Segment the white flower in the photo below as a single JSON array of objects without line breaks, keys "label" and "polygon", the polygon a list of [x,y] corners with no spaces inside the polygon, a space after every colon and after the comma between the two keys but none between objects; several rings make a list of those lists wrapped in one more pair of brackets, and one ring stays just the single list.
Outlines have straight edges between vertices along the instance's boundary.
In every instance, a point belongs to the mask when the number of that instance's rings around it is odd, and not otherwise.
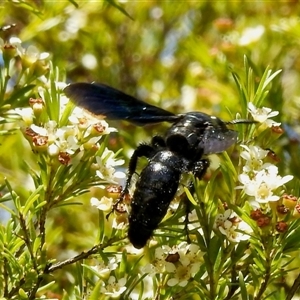
[{"label": "white flower", "polygon": [[100,210],[105,211],[111,211],[112,209],[113,203],[113,199],[105,196],[104,196],[99,200],[93,196],[90,201],[92,206],[94,206]]},{"label": "white flower", "polygon": [[200,270],[202,254],[198,245],[192,244],[188,244],[187,242],[183,242],[176,246],[171,248],[167,246],[156,248],[155,253],[155,258],[152,263],[147,265],[142,268],[142,272],[152,275],[161,274],[166,272],[173,277],[167,281],[168,286],[173,286],[178,285],[182,287],[186,286],[189,280]]},{"label": "white flower", "polygon": [[[114,152],[105,148],[105,149],[101,157],[97,156],[96,157],[96,162],[97,163],[92,166],[96,169],[96,175],[101,179],[103,179],[109,181],[113,183],[117,183],[117,178],[123,179],[126,175],[122,172],[115,172],[114,166],[119,166],[123,164],[124,164],[124,160],[120,159],[118,160],[114,158]],[[120,177],[115,177],[118,176]]]},{"label": "white flower", "polygon": [[169,263],[166,267],[166,272],[173,273],[173,277],[169,279],[167,283],[169,286],[173,286],[178,285],[182,287],[186,286],[191,278],[199,271],[201,264],[200,259],[202,258],[202,254],[198,245],[192,244],[188,244],[184,242],[173,248],[169,255],[176,255],[175,258],[179,257],[177,262],[175,259],[174,263]]},{"label": "white flower", "polygon": [[[67,85],[67,83],[60,81],[55,81],[55,85],[57,89],[63,91],[63,90]],[[68,103],[69,99],[66,96],[60,95],[60,102],[67,103]]]},{"label": "white flower", "polygon": [[108,280],[108,283],[104,286],[106,287],[102,287],[101,292],[108,296],[112,298],[117,298],[127,289],[125,285],[126,283],[126,278],[121,278],[117,281],[115,277],[114,276],[110,276]]},{"label": "white flower", "polygon": [[260,25],[259,25],[255,27],[246,28],[243,32],[242,35],[239,40],[239,45],[244,46],[251,44],[258,41],[261,37],[263,34],[265,30],[264,26]]},{"label": "white flower", "polygon": [[109,127],[108,123],[104,120],[98,118],[87,112],[81,108],[77,107],[76,107],[73,112],[71,116],[69,118],[69,122],[70,120],[71,124],[77,125],[80,130],[84,132],[84,137],[99,135],[99,136],[108,134],[112,132],[116,132],[117,131],[114,127]]},{"label": "white flower", "polygon": [[141,268],[141,270],[143,273],[147,273],[152,275],[164,273],[166,271],[167,265],[168,265],[172,264],[170,263],[165,260],[167,255],[166,254],[171,248],[167,246],[162,246],[164,247],[159,247],[155,249],[155,257],[151,264],[148,264]]},{"label": "white flower", "polygon": [[31,45],[26,49],[26,50],[24,54],[28,57],[28,59],[32,60],[32,62],[34,62],[38,60],[43,60],[48,59],[50,55],[48,54],[50,53],[46,52],[39,53],[38,49],[35,46]]},{"label": "white flower", "polygon": [[238,176],[239,180],[243,185],[236,188],[242,188],[247,195],[254,197],[257,202],[262,203],[267,203],[270,201],[276,201],[281,198],[272,192],[289,181],[293,179],[293,175],[289,175],[282,177],[278,174],[278,169],[275,165],[270,165],[265,168],[255,173],[253,177],[251,177],[247,174],[243,173]]},{"label": "white flower", "polygon": [[192,244],[187,244],[187,242],[181,242],[178,246],[173,248],[171,252],[170,250],[167,258],[174,255],[175,257],[175,261],[171,263],[166,264],[166,272],[173,273],[173,277],[169,279],[167,283],[169,286],[173,286],[178,285],[183,287],[187,285],[188,281],[200,270],[202,254],[198,245]]},{"label": "white flower", "polygon": [[278,126],[282,125],[280,124],[282,123],[278,123],[270,119],[271,118],[278,115],[280,113],[277,111],[273,111],[269,108],[264,107],[260,108],[255,107],[255,106],[253,103],[249,102],[248,105],[248,110],[251,114],[254,120],[260,123],[264,123],[267,127]]},{"label": "white flower", "polygon": [[26,66],[34,63],[38,61],[43,61],[48,59],[50,55],[49,54],[48,52],[44,52],[40,53],[39,52],[38,48],[32,45],[28,45],[30,46],[26,49],[22,48],[21,45],[21,44],[16,43],[15,45],[19,55],[22,59],[26,61]]},{"label": "white flower", "polygon": [[266,165],[270,165],[268,164],[264,164],[263,162],[263,158],[267,157],[268,151],[261,148],[257,146],[251,146],[241,145],[241,147],[245,149],[245,150],[240,153],[241,157],[246,160],[246,164],[244,165],[243,170],[244,172],[248,172],[263,169]]},{"label": "white flower", "polygon": [[252,231],[251,227],[237,216],[232,210],[228,209],[222,214],[217,215],[215,221],[214,228],[218,229],[221,233],[227,237],[231,242],[238,242],[249,239],[250,235],[248,234],[252,232]]},{"label": "white flower", "polygon": [[115,153],[112,151],[105,148],[105,149],[102,155],[102,159],[105,163],[107,166],[111,167],[120,166],[124,164],[124,159],[118,159],[118,160],[114,158]]},{"label": "white flower", "polygon": [[149,275],[154,275],[158,273],[159,273],[158,270],[154,264],[148,264],[144,265],[141,269],[141,272],[144,273],[148,274]]},{"label": "white flower", "polygon": [[57,123],[51,120],[43,125],[45,127],[40,127],[33,124],[30,127],[37,135],[47,137],[48,139],[48,152],[50,156],[54,156],[61,152],[65,152],[69,154],[73,154],[79,147],[78,141],[76,137],[76,129],[72,126],[66,126],[61,128],[57,128]]},{"label": "white flower", "polygon": [[115,218],[114,216],[112,223],[112,228],[114,228],[118,230],[125,230],[128,225],[128,211],[126,206],[124,206],[124,210],[122,210],[122,213],[115,214]]},{"label": "white flower", "polygon": [[168,280],[167,283],[169,286],[173,286],[178,285],[182,287],[185,287],[188,283],[189,279],[193,276],[191,276],[190,268],[180,265],[177,267],[175,267],[174,264],[172,269],[168,269],[168,271],[174,273],[174,277]]},{"label": "white flower", "polygon": [[90,267],[101,276],[104,277],[109,275],[111,271],[117,269],[118,265],[118,262],[116,257],[113,257],[109,259],[108,263],[104,263],[104,261],[101,261],[95,266]]},{"label": "white flower", "polygon": [[[195,230],[195,229],[199,231],[199,230],[201,231],[202,230],[201,226],[199,222],[199,217],[195,209],[194,209],[189,213],[188,218],[188,227],[189,231]],[[185,220],[185,216],[181,218],[183,222]]]},{"label": "white flower", "polygon": [[38,126],[34,124],[33,123],[30,127],[37,135],[44,136],[49,136],[50,134],[46,128]]},{"label": "white flower", "polygon": [[26,126],[30,126],[33,122],[34,115],[33,111],[31,107],[27,107],[29,108],[16,108],[9,112],[14,112],[19,115],[20,115]]},{"label": "white flower", "polygon": [[98,170],[96,170],[96,174],[99,178],[103,180],[107,180],[109,182],[113,183],[117,183],[114,176],[115,170],[114,168],[107,166],[101,163],[99,165],[99,162],[101,158],[97,157],[96,158],[96,159],[98,163]]},{"label": "white flower", "polygon": [[246,195],[253,197],[256,202],[261,203],[267,203],[271,201],[276,201],[280,199],[279,195],[274,194],[274,191],[281,186],[282,186],[293,178],[293,176],[289,175],[282,177],[278,174],[278,168],[270,163],[264,163],[263,160],[267,155],[268,151],[264,150],[257,146],[249,146],[241,145],[245,150],[241,152],[241,157],[245,159],[246,163],[243,169],[244,173],[240,174],[238,178],[242,185],[235,188],[239,189],[243,189]]},{"label": "white flower", "polygon": [[61,152],[66,152],[70,154],[74,154],[75,152],[80,146],[78,142],[76,128],[73,126],[63,126],[65,127],[58,128],[55,134],[55,143]]},{"label": "white flower", "polygon": [[9,40],[9,44],[13,45],[14,46],[20,46],[22,42],[21,39],[20,39],[17,37],[11,37]]},{"label": "white flower", "polygon": [[9,40],[9,44],[15,47],[18,55],[19,55],[22,60],[23,64],[27,67],[34,63],[38,61],[44,61],[48,59],[50,55],[46,52],[39,53],[39,52],[38,48],[32,45],[31,45],[26,49],[22,47],[22,42],[19,38],[15,37],[11,37]]},{"label": "white flower", "polygon": [[192,274],[196,273],[200,267],[200,258],[202,258],[202,253],[200,250],[199,246],[195,244],[188,244],[187,242],[183,242],[178,245],[178,253],[180,257],[179,259],[180,263],[184,266],[190,266],[191,269],[193,269]]},{"label": "white flower", "polygon": [[25,50],[23,48],[21,44],[22,44],[22,41],[17,37],[11,37],[9,40],[9,44],[15,47],[17,51],[18,55],[22,55],[23,54]]},{"label": "white flower", "polygon": [[48,146],[48,154],[53,157],[59,155],[59,147],[57,145],[53,144],[52,144]]},{"label": "white flower", "polygon": [[155,259],[153,263],[152,264],[155,268],[156,273],[161,273],[165,271],[168,265],[170,265],[170,263],[165,260],[166,256],[166,253],[167,249],[171,249],[170,247],[166,246],[162,247],[164,248],[157,248],[155,251]]}]

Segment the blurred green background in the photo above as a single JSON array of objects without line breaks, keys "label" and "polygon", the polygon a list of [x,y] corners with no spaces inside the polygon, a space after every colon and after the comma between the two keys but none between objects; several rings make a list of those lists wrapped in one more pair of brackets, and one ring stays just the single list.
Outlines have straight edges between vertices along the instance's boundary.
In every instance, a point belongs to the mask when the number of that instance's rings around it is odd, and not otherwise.
[{"label": "blurred green background", "polygon": [[[232,76],[232,71],[244,76],[244,56],[247,56],[258,80],[268,65],[274,70],[282,69],[282,73],[275,80],[265,105],[279,111],[281,115],[274,120],[289,125],[289,132],[272,148],[281,159],[280,169],[299,178],[300,160],[298,129],[299,125],[300,87],[299,83],[300,55],[300,6],[298,1],[124,1],[120,2],[108,1],[4,1],[0,3],[0,25],[17,24],[9,30],[0,32],[0,36],[4,42],[12,36],[20,37],[24,48],[33,45],[41,52],[48,52],[53,65],[65,73],[67,82],[94,81],[105,83],[144,100],[176,113],[181,113],[196,110],[216,115],[226,120],[234,119],[240,111],[238,90]],[[48,244],[53,244],[51,256],[60,259],[72,256],[69,249],[80,250],[91,247],[94,241],[93,230],[96,225],[97,215],[90,207],[86,196],[84,207],[55,210],[47,225],[52,234],[48,236]],[[1,136],[0,156],[2,176],[8,176],[21,189],[26,179],[22,174],[16,174],[24,159],[29,162],[34,159],[27,143],[20,135]],[[152,135],[162,130],[167,125],[148,126],[146,130],[127,124],[110,123],[121,131],[110,140],[110,146],[115,150],[123,147],[127,159],[139,142],[149,140]],[[80,211],[83,222],[72,222],[73,214]]]}]

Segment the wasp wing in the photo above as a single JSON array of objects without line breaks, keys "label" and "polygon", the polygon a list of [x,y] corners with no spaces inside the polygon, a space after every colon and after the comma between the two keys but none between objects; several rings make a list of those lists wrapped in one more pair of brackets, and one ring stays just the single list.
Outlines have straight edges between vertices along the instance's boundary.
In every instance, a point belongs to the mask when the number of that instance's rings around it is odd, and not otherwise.
[{"label": "wasp wing", "polygon": [[170,122],[174,122],[181,117],[158,107],[149,104],[124,93],[107,85],[95,83],[74,83],[67,86],[64,90],[65,94],[77,105],[96,115],[102,115],[112,120],[126,120],[136,125],[141,126],[148,124],[166,121]]}]

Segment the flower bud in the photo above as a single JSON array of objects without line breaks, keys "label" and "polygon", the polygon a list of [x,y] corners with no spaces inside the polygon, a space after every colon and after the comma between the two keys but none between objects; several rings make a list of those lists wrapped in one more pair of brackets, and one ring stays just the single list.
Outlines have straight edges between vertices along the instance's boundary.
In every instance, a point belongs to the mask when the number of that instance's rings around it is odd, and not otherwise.
[{"label": "flower bud", "polygon": [[282,221],[278,222],[277,222],[276,226],[276,230],[281,233],[283,233],[287,231],[288,229],[288,224],[286,222]]},{"label": "flower bud", "polygon": [[33,112],[35,116],[40,116],[41,112],[42,113],[44,106],[44,101],[40,98],[34,99],[36,98],[30,98],[29,100],[29,104],[32,108]]},{"label": "flower bud", "polygon": [[263,216],[256,220],[256,222],[258,226],[259,227],[261,228],[266,227],[270,224],[271,220],[271,218],[267,216]]},{"label": "flower bud", "polygon": [[48,150],[48,137],[46,136],[44,136],[37,134],[36,135],[32,137],[32,139],[33,149],[37,151],[38,152],[44,152]]},{"label": "flower bud", "polygon": [[276,208],[276,210],[279,216],[283,217],[287,214],[289,213],[290,209],[284,205],[282,204],[283,205],[278,205]]},{"label": "flower bud", "polygon": [[31,67],[33,75],[37,77],[39,77],[43,75],[46,75],[49,71],[50,70],[49,65],[46,61],[40,60],[38,60],[34,62]]},{"label": "flower bud", "polygon": [[257,220],[262,217],[264,216],[264,215],[260,209],[256,209],[256,210],[251,211],[250,216],[253,220]]},{"label": "flower bud", "polygon": [[107,191],[106,196],[109,197],[110,197],[114,199],[118,199],[120,196],[121,191],[122,193],[122,187],[119,185],[110,185],[106,187],[106,193]]},{"label": "flower bud", "polygon": [[297,204],[298,198],[296,196],[284,194],[282,197],[282,201],[283,205],[284,205],[288,208],[292,210]]},{"label": "flower bud", "polygon": [[294,208],[293,213],[293,217],[297,219],[300,219],[300,204],[297,204]]},{"label": "flower bud", "polygon": [[71,159],[70,154],[69,154],[66,152],[60,152],[58,156],[58,159],[60,163],[64,165],[68,165]]},{"label": "flower bud", "polygon": [[10,44],[5,44],[2,49],[3,59],[6,65],[7,64],[8,64],[12,58],[14,58],[17,54],[17,52],[16,47]]}]

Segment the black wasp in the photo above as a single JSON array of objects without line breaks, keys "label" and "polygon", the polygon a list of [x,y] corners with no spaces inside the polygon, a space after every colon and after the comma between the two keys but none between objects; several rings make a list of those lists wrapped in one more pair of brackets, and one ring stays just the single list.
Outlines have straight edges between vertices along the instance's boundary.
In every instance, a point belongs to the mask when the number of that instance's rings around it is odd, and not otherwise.
[{"label": "black wasp", "polygon": [[189,172],[199,179],[204,175],[209,165],[209,161],[204,156],[210,154],[223,152],[237,141],[237,132],[227,128],[226,124],[245,123],[254,123],[246,120],[237,120],[230,122],[225,122],[215,117],[199,112],[192,112],[176,115],[170,112],[144,102],[104,84],[74,83],[64,89],[65,94],[72,99],[75,104],[97,115],[103,115],[112,120],[125,120],[139,126],[167,121],[173,123],[164,136],[154,136],[149,144],[140,144],[134,152],[129,162],[128,174],[125,186],[121,194],[120,201],[128,192],[132,177],[136,170],[138,159],[145,156],[149,161],[147,165],[141,172],[137,181],[131,204],[131,210],[129,216],[128,238],[135,248],[143,248],[167,212],[170,203],[176,194],[182,174]]}]

